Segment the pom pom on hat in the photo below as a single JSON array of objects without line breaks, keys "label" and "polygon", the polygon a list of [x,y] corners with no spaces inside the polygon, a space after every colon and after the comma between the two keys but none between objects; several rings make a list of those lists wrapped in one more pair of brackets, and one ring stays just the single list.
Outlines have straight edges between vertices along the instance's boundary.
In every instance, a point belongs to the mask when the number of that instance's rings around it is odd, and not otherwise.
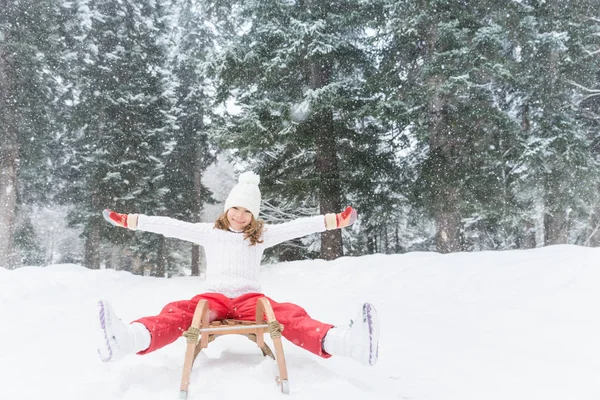
[{"label": "pom pom on hat", "polygon": [[239,176],[238,180],[240,184],[248,184],[259,185],[260,181],[260,176],[251,171],[248,171],[243,173]]},{"label": "pom pom on hat", "polygon": [[258,185],[260,182],[260,176],[250,171],[248,171],[241,174],[238,179],[239,183],[235,185],[227,197],[224,207],[225,212],[232,207],[243,207],[249,210],[253,214],[254,218],[257,218],[260,210],[261,194]]}]

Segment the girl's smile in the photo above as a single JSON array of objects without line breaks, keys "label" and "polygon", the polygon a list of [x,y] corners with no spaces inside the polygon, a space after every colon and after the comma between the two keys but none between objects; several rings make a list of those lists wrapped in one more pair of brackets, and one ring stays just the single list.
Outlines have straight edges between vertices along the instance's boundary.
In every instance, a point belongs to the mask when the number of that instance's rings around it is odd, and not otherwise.
[{"label": "girl's smile", "polygon": [[247,209],[243,207],[239,207],[235,206],[228,209],[227,214],[227,218],[231,228],[236,231],[242,231],[251,223],[252,219],[252,213]]}]

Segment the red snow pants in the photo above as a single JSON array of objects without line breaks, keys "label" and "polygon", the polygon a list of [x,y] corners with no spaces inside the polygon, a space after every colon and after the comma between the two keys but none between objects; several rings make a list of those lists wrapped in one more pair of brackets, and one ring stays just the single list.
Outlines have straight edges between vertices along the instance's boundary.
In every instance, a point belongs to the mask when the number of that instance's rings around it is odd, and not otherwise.
[{"label": "red snow pants", "polygon": [[190,327],[197,303],[201,300],[208,300],[210,321],[226,319],[255,320],[256,316],[256,306],[258,298],[265,297],[269,300],[276,318],[278,322],[285,326],[281,335],[296,345],[324,358],[328,358],[331,356],[322,350],[322,342],[328,330],[334,326],[311,319],[304,309],[297,305],[290,303],[278,303],[260,293],[248,293],[235,298],[229,298],[219,293],[202,293],[189,300],[178,301],[167,304],[157,316],[144,317],[135,321],[143,324],[150,331],[152,339],[149,348],[137,354],[147,354],[175,341]]}]

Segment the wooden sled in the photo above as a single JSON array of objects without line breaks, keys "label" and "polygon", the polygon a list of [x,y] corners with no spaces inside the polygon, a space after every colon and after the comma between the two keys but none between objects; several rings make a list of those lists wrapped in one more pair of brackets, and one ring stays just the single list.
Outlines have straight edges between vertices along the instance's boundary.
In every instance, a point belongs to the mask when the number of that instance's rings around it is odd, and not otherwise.
[{"label": "wooden sled", "polygon": [[[180,389],[180,400],[187,399],[191,372],[194,361],[202,349],[207,348],[209,343],[219,336],[230,334],[241,334],[246,336],[257,344],[264,356],[269,356],[277,361],[279,372],[276,380],[284,394],[289,394],[289,385],[286,364],[281,339],[281,333],[284,327],[276,321],[272,308],[268,300],[263,297],[258,299],[256,310],[256,321],[251,321],[231,320],[231,319],[209,322],[209,312],[208,303],[205,299],[198,302],[190,328],[183,335],[187,340],[187,346]],[[275,356],[264,340],[264,333],[270,333],[275,349]]]}]

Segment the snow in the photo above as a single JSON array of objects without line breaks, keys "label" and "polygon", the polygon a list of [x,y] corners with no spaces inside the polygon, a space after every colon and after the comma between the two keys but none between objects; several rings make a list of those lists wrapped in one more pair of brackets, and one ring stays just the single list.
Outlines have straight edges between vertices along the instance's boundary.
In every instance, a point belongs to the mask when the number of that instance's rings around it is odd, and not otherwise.
[{"label": "snow", "polygon": [[[262,274],[264,292],[278,301],[291,301],[304,306],[315,319],[342,325],[355,315],[364,300],[377,305],[381,320],[380,360],[376,367],[366,367],[343,357],[322,359],[284,341],[290,381],[290,399],[397,399],[431,400],[600,399],[597,377],[600,372],[600,290],[599,249],[563,245],[517,251],[441,254],[425,253],[347,257],[328,262],[320,260],[294,262],[264,266]],[[185,346],[183,339],[147,356],[132,355],[117,363],[100,363],[94,348],[96,299],[108,298],[119,315],[127,321],[156,313],[169,301],[189,298],[205,289],[205,282],[195,276],[169,279],[135,276],[122,271],[86,269],[76,265],[53,265],[45,268],[26,267],[15,270],[0,269],[0,399],[91,399],[156,400],[177,399]],[[285,399],[274,382],[276,367],[272,360],[264,359],[254,344],[242,337],[230,336],[217,339],[198,358],[191,376],[190,399]]]}]

